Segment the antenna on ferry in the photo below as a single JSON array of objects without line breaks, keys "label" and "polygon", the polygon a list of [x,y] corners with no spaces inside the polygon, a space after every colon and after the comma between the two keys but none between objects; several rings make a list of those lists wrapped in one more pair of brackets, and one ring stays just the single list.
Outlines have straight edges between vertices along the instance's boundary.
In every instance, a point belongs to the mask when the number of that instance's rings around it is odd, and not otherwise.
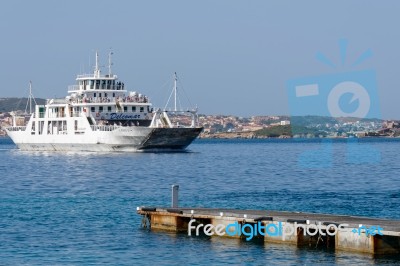
[{"label": "antenna on ferry", "polygon": [[30,110],[29,114],[32,114],[32,99],[35,103],[36,106],[37,104],[32,92],[32,81],[29,81],[29,94],[25,110],[25,113],[27,113],[27,108],[29,103],[29,112]]},{"label": "antenna on ferry", "polygon": [[111,68],[112,64],[113,66],[111,58],[113,54],[113,53],[110,49],[109,55],[109,59],[108,57],[109,61],[109,66],[108,64],[109,72],[109,76],[110,78],[112,73]]},{"label": "antenna on ferry", "polygon": [[177,111],[177,74],[175,71],[174,76],[174,111]]},{"label": "antenna on ferry", "polygon": [[96,51],[96,60],[95,71],[95,75],[96,77],[100,77],[99,61],[98,58],[99,58],[98,51]]},{"label": "antenna on ferry", "polygon": [[164,110],[166,110],[170,103],[170,101],[173,95],[174,95],[174,107],[173,111],[176,112],[180,111],[177,108],[177,103],[179,99],[178,97],[177,86],[177,74],[178,73],[174,72],[174,83],[173,88],[170,94],[167,102],[164,108]]}]

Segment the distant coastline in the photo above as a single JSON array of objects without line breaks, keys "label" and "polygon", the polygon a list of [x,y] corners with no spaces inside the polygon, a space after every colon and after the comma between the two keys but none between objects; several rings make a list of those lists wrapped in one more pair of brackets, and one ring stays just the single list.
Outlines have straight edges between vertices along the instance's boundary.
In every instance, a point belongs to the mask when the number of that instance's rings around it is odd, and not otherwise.
[{"label": "distant coastline", "polygon": [[[289,136],[276,137],[258,136],[250,134],[245,134],[225,133],[217,133],[213,134],[201,135],[200,134],[199,139],[244,139],[242,140],[249,139],[323,139],[321,138],[330,139],[343,139],[354,138],[353,136],[349,137],[320,137],[322,138],[316,137],[287,137]],[[400,136],[365,136],[363,137],[355,137],[358,138],[379,138],[396,139],[400,139]]]},{"label": "distant coastline", "polygon": [[[400,122],[377,119],[346,118],[342,117],[338,118],[319,116],[298,116],[290,117],[286,115],[267,115],[261,116],[241,117],[230,115],[205,115],[203,114],[198,116],[200,125],[205,128],[199,138],[210,139],[254,139],[277,138],[337,138],[360,137],[400,137]],[[0,136],[5,136],[5,131],[3,128],[12,125],[12,111],[18,114],[23,114],[27,98],[0,98]],[[45,104],[46,99],[36,99],[38,104]]]}]

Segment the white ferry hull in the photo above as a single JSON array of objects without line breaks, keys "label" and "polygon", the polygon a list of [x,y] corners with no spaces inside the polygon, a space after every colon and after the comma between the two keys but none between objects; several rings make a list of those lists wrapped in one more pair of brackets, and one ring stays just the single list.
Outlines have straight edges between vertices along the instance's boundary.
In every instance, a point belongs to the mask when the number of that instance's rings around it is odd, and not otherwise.
[{"label": "white ferry hull", "polygon": [[152,128],[142,127],[125,127],[112,131],[98,131],[88,132],[84,134],[72,135],[30,135],[30,132],[24,131],[7,131],[8,134],[19,149],[33,151],[98,151],[102,152],[113,151],[134,151],[138,150],[145,139],[151,132]]},{"label": "white ferry hull", "polygon": [[102,131],[98,132],[94,131],[89,133],[71,136],[67,135],[44,135],[40,136],[34,135],[30,136],[28,131],[7,131],[10,137],[20,150],[29,151],[77,151],[100,152],[125,152],[148,151],[169,151],[184,150],[201,132],[202,128],[160,128],[138,127],[126,127],[111,131]]},{"label": "white ferry hull", "polygon": [[43,143],[31,144],[23,143],[25,144],[16,144],[19,149],[25,151],[47,151],[78,152],[134,152],[138,151],[138,147],[134,145],[121,145],[99,144],[67,144],[57,143],[47,144]]}]

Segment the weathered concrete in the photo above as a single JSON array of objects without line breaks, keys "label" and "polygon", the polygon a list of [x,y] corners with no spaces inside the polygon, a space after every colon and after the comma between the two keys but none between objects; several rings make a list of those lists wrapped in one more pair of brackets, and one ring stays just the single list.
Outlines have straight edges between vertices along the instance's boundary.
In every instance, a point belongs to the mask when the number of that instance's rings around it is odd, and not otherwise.
[{"label": "weathered concrete", "polygon": [[352,232],[351,233],[351,229],[346,229],[341,231],[340,231],[336,234],[335,243],[335,247],[337,250],[341,250],[358,251],[368,253],[374,253],[374,237],[372,236],[367,236],[364,232],[359,235]]},{"label": "weathered concrete", "polygon": [[[188,225],[193,218],[197,221],[192,225],[207,224],[215,226],[220,225],[224,228],[235,223],[248,233],[258,226],[263,234],[256,234],[253,240],[261,240],[267,242],[292,244],[298,246],[322,247],[340,250],[377,254],[400,254],[400,220],[376,219],[361,217],[294,212],[287,212],[252,210],[213,209],[191,208],[176,208],[170,209],[160,208],[138,207],[137,213],[150,220],[151,229],[166,230],[180,232],[188,232]],[[223,236],[241,239],[247,239],[244,234],[236,234],[232,236],[227,234]],[[231,226],[228,231],[232,232],[236,229]],[[275,235],[277,229],[280,233]]]}]

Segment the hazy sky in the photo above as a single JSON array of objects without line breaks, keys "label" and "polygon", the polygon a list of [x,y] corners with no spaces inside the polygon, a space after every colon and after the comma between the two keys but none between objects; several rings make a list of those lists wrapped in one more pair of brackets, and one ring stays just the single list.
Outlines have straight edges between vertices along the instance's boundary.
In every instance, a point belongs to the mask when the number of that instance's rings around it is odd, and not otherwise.
[{"label": "hazy sky", "polygon": [[[289,113],[288,95],[286,87],[287,81],[294,78],[357,70],[372,69],[376,71],[382,118],[400,118],[399,102],[400,98],[400,29],[400,1],[263,1],[204,0],[200,1],[74,1],[2,1],[0,13],[1,51],[1,81],[0,97],[26,96],[29,80],[33,82],[35,96],[44,98],[65,97],[68,85],[75,84],[76,75],[83,71],[90,72],[89,62],[94,63],[94,51],[99,49],[102,65],[106,65],[109,47],[114,51],[114,71],[130,90],[139,91],[149,95],[155,106],[164,105],[170,89],[163,86],[172,76],[173,72],[177,71],[186,92],[193,103],[198,105],[201,114],[232,114],[242,116]],[[347,62],[352,62],[369,48],[374,55],[357,67],[345,64],[333,69],[316,60],[316,53],[320,52],[336,63],[340,62],[338,41],[341,37],[348,40]]]}]

